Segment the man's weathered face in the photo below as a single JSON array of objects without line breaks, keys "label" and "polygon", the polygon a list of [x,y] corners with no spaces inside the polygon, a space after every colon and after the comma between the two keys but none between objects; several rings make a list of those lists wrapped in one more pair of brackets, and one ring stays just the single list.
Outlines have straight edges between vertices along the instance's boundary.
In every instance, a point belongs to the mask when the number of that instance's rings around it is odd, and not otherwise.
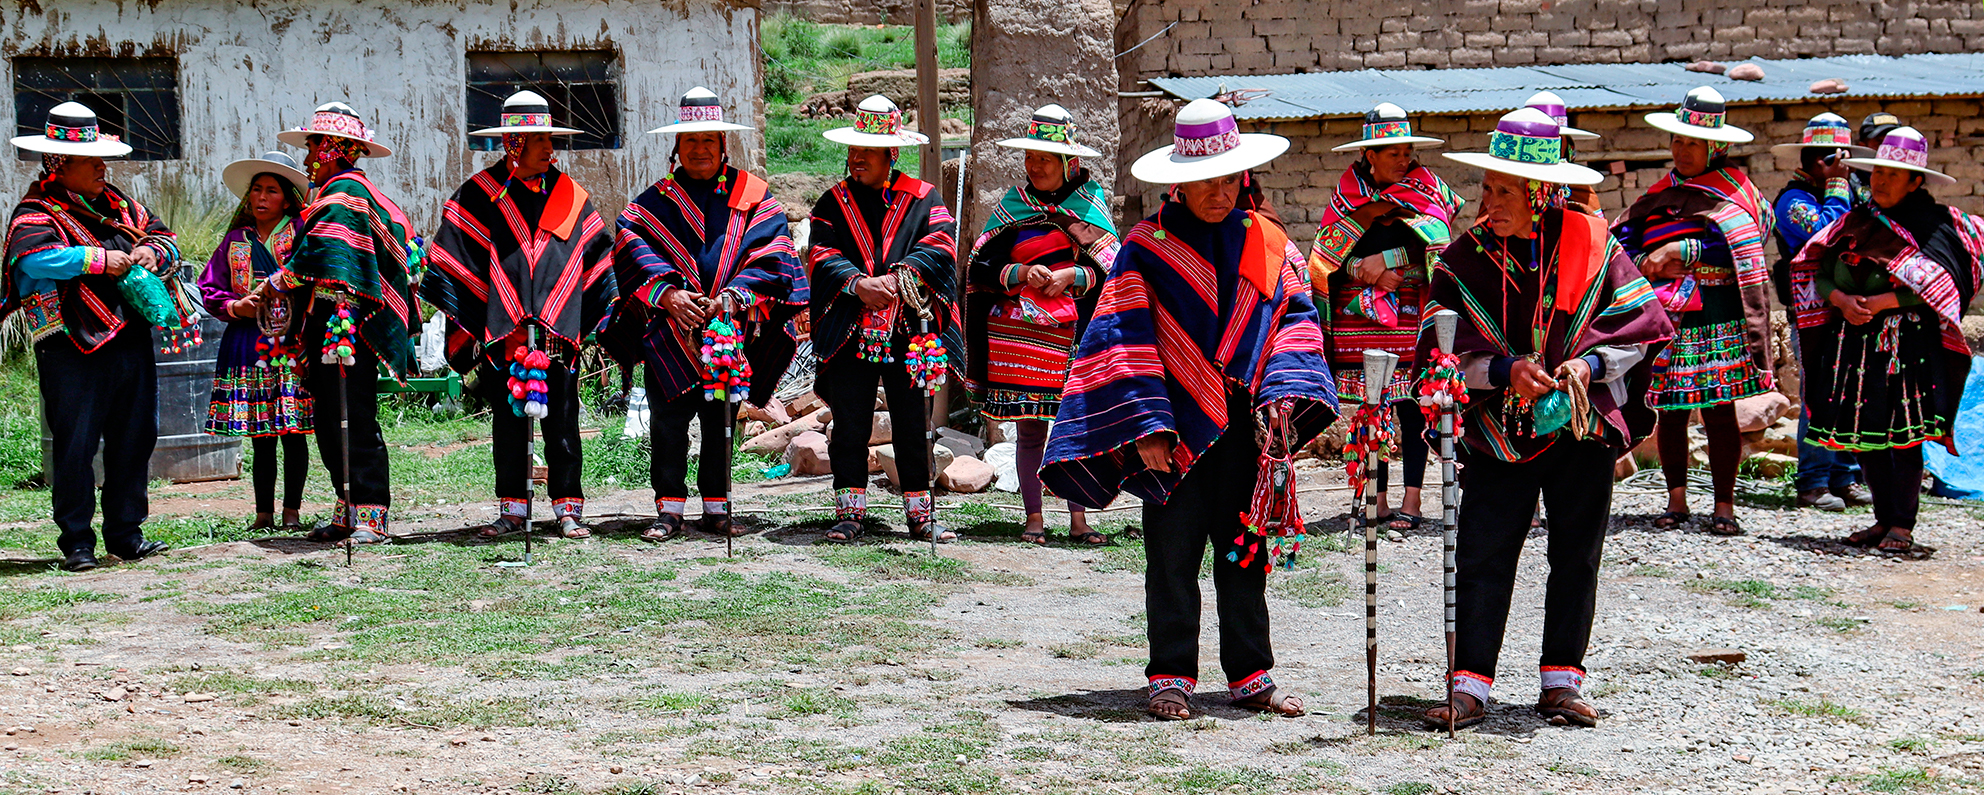
[{"label": "man's weathered face", "polygon": [[1030,185],[1036,190],[1043,192],[1050,192],[1060,189],[1065,184],[1066,174],[1063,158],[1059,155],[1041,151],[1027,150],[1025,154],[1025,171]]},{"label": "man's weathered face", "polygon": [[525,134],[524,144],[517,167],[519,174],[526,177],[533,177],[550,169],[555,153],[555,148],[552,135],[547,132],[531,132]]},{"label": "man's weathered face", "polygon": [[1910,170],[1884,166],[1876,166],[1870,171],[1869,188],[1872,200],[1883,209],[1888,209],[1897,205],[1912,192],[1920,188],[1925,180],[1925,175]]},{"label": "man's weathered face", "polygon": [[1410,173],[1416,162],[1412,145],[1408,144],[1396,144],[1387,146],[1373,147],[1364,150],[1364,158],[1369,163],[1373,179],[1382,187],[1397,183]]},{"label": "man's weathered face", "polygon": [[850,177],[860,183],[872,188],[880,188],[886,184],[891,168],[890,149],[884,148],[855,146],[848,149],[847,164]]},{"label": "man's weathered face", "polygon": [[107,187],[107,165],[101,157],[71,156],[54,175],[56,181],[66,189],[83,197],[93,199],[99,197]]},{"label": "man's weathered face", "polygon": [[1230,215],[1236,206],[1241,182],[1241,174],[1230,174],[1210,179],[1178,184],[1176,189],[1180,199],[1194,216],[1207,223],[1220,223]]},{"label": "man's weathered face", "polygon": [[691,178],[702,180],[712,179],[721,168],[724,148],[724,134],[720,132],[694,132],[679,134],[677,156],[682,166]]},{"label": "man's weathered face", "polygon": [[1533,235],[1533,225],[1528,195],[1528,180],[1499,172],[1488,171],[1483,178],[1479,215],[1480,222],[1496,235],[1504,237],[1528,237]]},{"label": "man's weathered face", "polygon": [[1678,135],[1672,135],[1670,141],[1670,152],[1673,162],[1674,171],[1684,178],[1691,178],[1706,172],[1710,159],[1710,143],[1701,139]]}]

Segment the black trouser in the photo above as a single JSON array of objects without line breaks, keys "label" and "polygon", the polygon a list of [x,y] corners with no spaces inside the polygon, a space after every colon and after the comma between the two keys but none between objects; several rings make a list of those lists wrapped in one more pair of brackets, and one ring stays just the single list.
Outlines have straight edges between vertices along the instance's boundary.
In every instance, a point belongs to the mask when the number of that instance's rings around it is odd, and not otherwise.
[{"label": "black trouser", "polygon": [[[314,399],[313,422],[320,456],[339,499],[348,501],[363,514],[373,509],[383,512],[391,503],[389,457],[377,416],[378,359],[361,338],[354,347],[354,364],[342,367],[320,361],[326,317],[334,310],[329,301],[320,300],[302,335],[308,347],[306,385]],[[344,483],[345,469],[344,447],[339,422],[341,404],[346,410],[350,443],[350,485]],[[348,516],[333,516],[332,523],[343,528]]]},{"label": "black trouser", "polygon": [[822,368],[816,385],[824,383],[825,397],[833,412],[832,431],[828,444],[834,489],[861,488],[868,485],[867,453],[875,408],[875,393],[878,381],[884,391],[892,424],[893,443],[900,480],[893,485],[903,492],[929,491],[931,475],[925,436],[927,425],[924,393],[914,385],[903,362],[907,340],[899,334],[894,341],[895,363],[874,363],[859,359],[850,348],[833,357]]},{"label": "black trouser", "polygon": [[[728,424],[726,418],[729,402],[706,399],[700,386],[694,386],[684,393],[657,405],[651,404],[651,430],[653,445],[650,467],[651,486],[657,499],[684,499],[688,496],[687,477],[689,444],[688,429],[692,418],[700,418],[701,430],[697,487],[703,499],[727,498],[729,453],[724,432]],[[661,395],[661,388],[650,367],[644,380],[649,396]]]},{"label": "black trouser", "polygon": [[1246,568],[1228,558],[1244,530],[1238,517],[1249,509],[1259,468],[1257,441],[1248,428],[1251,409],[1245,396],[1228,396],[1229,428],[1193,466],[1164,504],[1145,503],[1142,510],[1146,555],[1146,604],[1150,653],[1146,676],[1183,676],[1197,680],[1201,613],[1200,566],[1210,539],[1220,641],[1220,663],[1229,683],[1238,682],[1273,666],[1265,588],[1265,561],[1257,557]]},{"label": "black trouser", "polygon": [[54,520],[59,529],[58,546],[64,555],[95,551],[96,541],[91,522],[96,511],[95,476],[92,461],[101,442],[104,472],[102,494],[104,548],[109,554],[130,558],[144,539],[141,526],[148,516],[147,484],[150,458],[158,436],[156,370],[149,323],[136,318],[94,353],[84,354],[66,333],[59,333],[34,345],[41,400],[53,443],[49,480]]},{"label": "black trouser", "polygon": [[[1399,402],[1394,404],[1398,430],[1398,445],[1401,451],[1404,485],[1408,488],[1423,488],[1425,470],[1431,448],[1425,438],[1426,420],[1418,405],[1412,402]],[[1376,487],[1381,494],[1387,489],[1390,467],[1388,462],[1378,464],[1376,471]]]},{"label": "black trouser", "polygon": [[282,505],[285,510],[299,510],[307,473],[308,455],[307,438],[304,434],[285,434],[278,436],[260,436],[250,438],[253,455],[253,484],[257,513],[268,514],[274,512],[278,446],[280,439],[284,492]]},{"label": "black trouser", "polygon": [[[555,359],[546,373],[548,414],[537,423],[547,468],[547,489],[550,499],[581,498],[582,453],[579,432],[578,378],[576,372]],[[528,449],[529,419],[516,414],[509,404],[508,375],[485,360],[480,366],[479,385],[492,413],[492,452],[495,471],[495,491],[499,499],[529,500],[531,488],[530,474],[533,464]]]},{"label": "black trouser", "polygon": [[1456,595],[1456,669],[1493,678],[1503,641],[1522,549],[1540,493],[1550,519],[1547,541],[1548,574],[1540,665],[1582,668],[1594,616],[1597,581],[1612,492],[1612,467],[1617,451],[1600,440],[1558,441],[1527,463],[1511,463],[1470,451],[1464,454],[1465,483],[1458,515]]},{"label": "black trouser", "polygon": [[1921,445],[1907,448],[1860,451],[1855,453],[1871,493],[1876,523],[1909,531],[1914,528],[1919,506],[1924,459]]}]

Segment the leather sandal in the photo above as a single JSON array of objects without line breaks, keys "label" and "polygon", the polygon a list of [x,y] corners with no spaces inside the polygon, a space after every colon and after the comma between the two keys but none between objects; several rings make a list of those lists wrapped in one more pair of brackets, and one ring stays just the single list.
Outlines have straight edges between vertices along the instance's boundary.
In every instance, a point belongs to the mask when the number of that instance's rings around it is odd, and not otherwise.
[{"label": "leather sandal", "polygon": [[1908,553],[1914,546],[1911,528],[1891,527],[1876,547],[1879,551],[1889,553]]},{"label": "leather sandal", "polygon": [[1842,543],[1848,546],[1865,549],[1874,547],[1884,539],[1889,532],[1889,528],[1885,525],[1877,523],[1867,528],[1856,532],[1842,539]]},{"label": "leather sandal", "polygon": [[1429,729],[1444,730],[1449,727],[1449,712],[1453,716],[1451,725],[1455,729],[1470,727],[1486,719],[1486,709],[1484,704],[1468,693],[1456,691],[1452,695],[1451,703],[1437,705],[1422,713],[1422,720]]},{"label": "leather sandal", "polygon": [[684,521],[683,517],[678,514],[663,512],[642,534],[642,539],[651,542],[660,542],[681,535]]},{"label": "leather sandal", "polygon": [[1081,546],[1106,546],[1109,542],[1108,537],[1101,532],[1090,529],[1079,532],[1071,530],[1068,537],[1069,543]]},{"label": "leather sandal", "polygon": [[912,540],[923,542],[934,540],[939,543],[946,543],[956,540],[957,534],[953,531],[934,521],[913,525],[908,532]]},{"label": "leather sandal", "polygon": [[1662,529],[1677,527],[1691,521],[1692,517],[1688,511],[1667,511],[1662,513],[1653,520],[1652,524],[1655,528]]},{"label": "leather sandal", "polygon": [[1288,693],[1277,687],[1266,692],[1257,694],[1244,699],[1237,699],[1231,702],[1231,706],[1288,717],[1298,717],[1306,714],[1303,701],[1299,696]]},{"label": "leather sandal", "polygon": [[477,539],[492,540],[508,534],[519,532],[526,529],[523,520],[507,516],[503,516],[477,529],[476,533]]},{"label": "leather sandal", "polygon": [[1182,691],[1174,688],[1166,688],[1149,694],[1145,712],[1161,720],[1180,721],[1189,719],[1191,715],[1188,696]]},{"label": "leather sandal", "polygon": [[1538,713],[1544,715],[1554,725],[1575,724],[1593,728],[1598,724],[1599,716],[1595,708],[1583,698],[1576,688],[1562,687],[1542,691],[1535,708]]},{"label": "leather sandal", "polygon": [[319,543],[336,543],[342,541],[353,533],[352,529],[338,525],[327,523],[312,530],[305,535],[306,540]]},{"label": "leather sandal", "polygon": [[1744,530],[1736,518],[1732,516],[1711,516],[1708,529],[1713,534],[1721,536],[1739,536],[1744,534]]},{"label": "leather sandal", "polygon": [[827,541],[838,543],[850,543],[858,539],[864,527],[860,520],[846,519],[837,522],[824,534]]}]

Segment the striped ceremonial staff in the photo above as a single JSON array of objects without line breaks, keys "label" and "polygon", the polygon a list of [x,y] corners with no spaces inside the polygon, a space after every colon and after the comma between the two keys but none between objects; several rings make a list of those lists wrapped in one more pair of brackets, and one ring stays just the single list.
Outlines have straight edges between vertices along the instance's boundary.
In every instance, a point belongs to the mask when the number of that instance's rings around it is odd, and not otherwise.
[{"label": "striped ceremonial staff", "polygon": [[[936,420],[937,390],[920,387],[925,393],[925,431],[927,471],[935,468]],[[936,497],[938,472],[930,471],[928,492],[930,503],[930,519],[928,524],[930,551],[933,557],[941,556],[938,550],[937,509]],[[931,311],[924,307],[919,307],[918,317],[919,339],[930,334]]]},{"label": "striped ceremonial staff", "polygon": [[[1367,485],[1364,491],[1365,584],[1368,717],[1367,734],[1375,736],[1378,702],[1376,677],[1377,665],[1377,568],[1379,509],[1373,474],[1382,460],[1381,444],[1366,450],[1363,474]],[[1377,350],[1365,350],[1363,368],[1366,406],[1382,406],[1384,392],[1400,359],[1396,354]]]},{"label": "striped ceremonial staff", "polygon": [[[726,456],[724,464],[725,480],[724,496],[729,500],[730,518],[734,524],[737,516],[734,489],[735,430],[737,423],[737,403],[739,399],[739,389],[733,384],[725,396],[725,423],[724,427]],[[734,312],[732,293],[726,290],[719,298],[720,312],[731,321],[740,341],[744,336],[742,322]],[[726,559],[734,555],[734,533],[726,528]],[[706,522],[709,515],[707,504],[702,511]],[[743,356],[742,343],[736,355]]]},{"label": "striped ceremonial staff", "polygon": [[[1445,631],[1447,663],[1446,681],[1450,739],[1454,736],[1453,693],[1452,680],[1455,658],[1457,505],[1459,501],[1455,456],[1455,418],[1460,405],[1450,400],[1440,406],[1438,429],[1440,444],[1444,585]],[[1443,309],[1432,315],[1438,352],[1452,355],[1457,331],[1458,313]]]},{"label": "striped ceremonial staff", "polygon": [[[535,418],[527,411],[523,417],[525,424],[526,514],[523,518],[524,553],[523,565],[532,565],[532,522],[534,509],[535,485],[535,457],[534,453],[536,426]],[[540,327],[534,323],[528,323],[526,327],[527,350],[534,352],[540,348]]]}]

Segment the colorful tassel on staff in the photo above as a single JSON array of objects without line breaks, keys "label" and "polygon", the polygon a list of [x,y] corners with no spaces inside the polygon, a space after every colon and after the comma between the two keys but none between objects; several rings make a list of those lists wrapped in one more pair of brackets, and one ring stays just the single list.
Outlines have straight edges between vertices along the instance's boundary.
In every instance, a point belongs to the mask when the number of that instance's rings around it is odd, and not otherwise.
[{"label": "colorful tassel on staff", "polygon": [[323,364],[338,364],[349,366],[355,365],[355,354],[358,343],[355,332],[356,326],[350,302],[341,300],[328,320],[320,360]]},{"label": "colorful tassel on staff", "polygon": [[1455,354],[1436,350],[1431,353],[1431,362],[1419,383],[1417,402],[1430,427],[1437,425],[1441,411],[1450,407],[1454,409],[1453,434],[1457,436],[1461,434],[1462,409],[1469,401],[1465,380],[1459,368],[1459,357]]},{"label": "colorful tassel on staff", "polygon": [[939,335],[934,332],[913,336],[908,345],[905,364],[915,385],[924,390],[926,396],[934,396],[947,381],[948,352]]},{"label": "colorful tassel on staff", "polygon": [[749,361],[744,353],[744,339],[740,329],[721,315],[712,317],[703,330],[699,356],[706,375],[703,386],[705,400],[726,401],[733,395],[740,396],[747,391],[752,373]]},{"label": "colorful tassel on staff", "polygon": [[548,371],[551,366],[551,360],[547,353],[541,350],[532,350],[521,344],[512,349],[507,384],[510,408],[515,416],[542,419],[548,415]]},{"label": "colorful tassel on staff", "polygon": [[1358,408],[1352,418],[1343,454],[1351,487],[1356,494],[1361,496],[1369,476],[1364,470],[1365,453],[1375,451],[1380,461],[1390,461],[1394,456],[1396,430],[1391,421],[1392,413],[1384,402],[1367,402]]}]

